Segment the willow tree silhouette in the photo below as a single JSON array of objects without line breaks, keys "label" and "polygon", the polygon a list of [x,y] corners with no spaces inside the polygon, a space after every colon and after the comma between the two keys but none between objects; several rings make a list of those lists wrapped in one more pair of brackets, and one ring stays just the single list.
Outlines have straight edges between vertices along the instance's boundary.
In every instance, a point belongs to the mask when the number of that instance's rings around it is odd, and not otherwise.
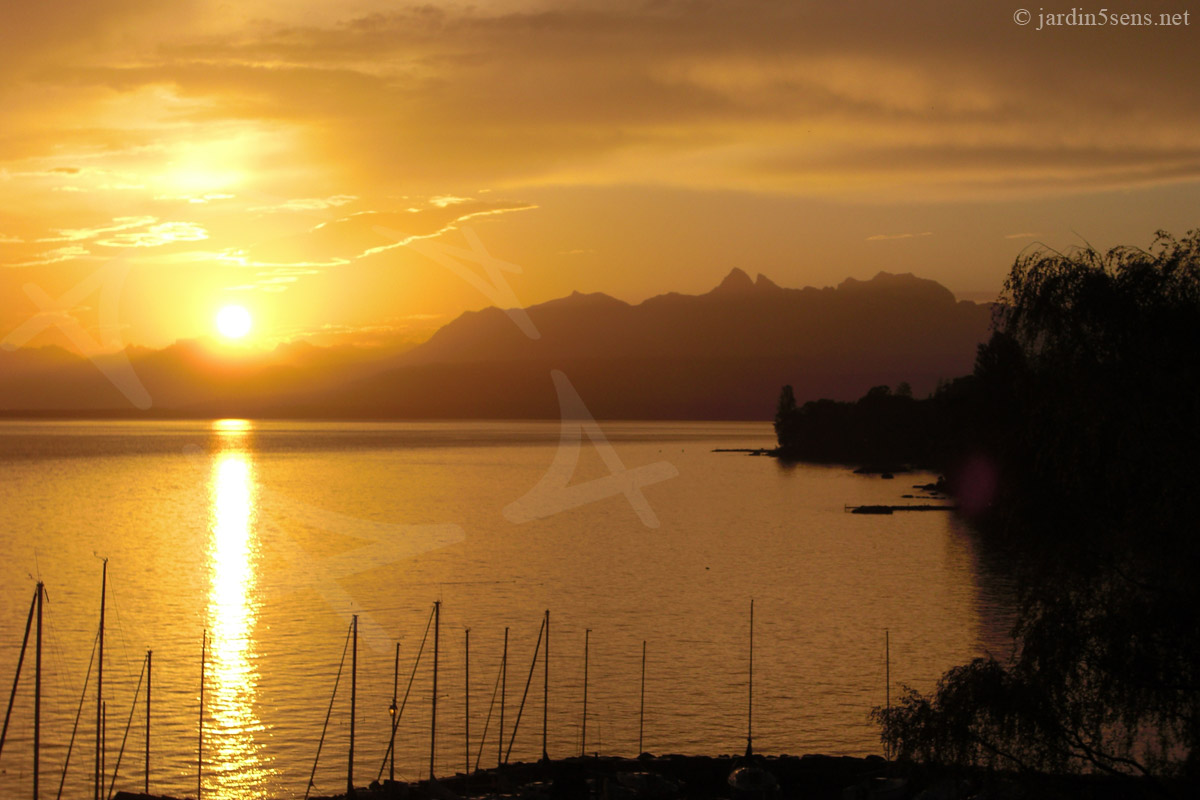
[{"label": "willow tree silhouette", "polygon": [[1020,601],[1013,656],[1004,663],[982,658],[946,673],[930,697],[911,692],[889,711],[875,709],[885,739],[906,757],[950,763],[1062,771],[1095,770],[1145,778],[1172,792],[1193,792],[1200,775],[1200,550],[1195,531],[1195,471],[1200,435],[1200,230],[1178,240],[1161,231],[1149,251],[1123,246],[1101,253],[1089,247],[1064,253],[1040,249],[1018,258],[1006,283],[993,339],[980,348],[970,393],[970,425],[963,449],[986,461],[995,478],[979,526],[984,545],[1003,550],[1019,579]]}]

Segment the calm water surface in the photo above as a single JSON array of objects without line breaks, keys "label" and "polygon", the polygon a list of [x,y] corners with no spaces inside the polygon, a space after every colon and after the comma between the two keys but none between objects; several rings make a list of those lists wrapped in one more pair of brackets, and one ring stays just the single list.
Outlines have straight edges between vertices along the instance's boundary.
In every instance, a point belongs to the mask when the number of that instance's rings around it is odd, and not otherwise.
[{"label": "calm water surface", "polygon": [[[878,736],[866,713],[885,699],[884,630],[891,630],[891,680],[928,690],[944,669],[987,651],[1004,654],[1009,613],[1004,581],[983,571],[970,533],[944,513],[850,516],[843,504],[892,503],[933,476],[918,474],[885,481],[834,467],[783,467],[772,459],[710,452],[716,447],[770,446],[773,438],[767,424],[604,423],[609,450],[557,422],[356,424],[224,421],[143,423],[0,422],[0,686],[9,689],[37,576],[47,584],[42,783],[44,797],[56,792],[97,631],[102,558],[108,557],[105,769],[111,775],[121,749],[145,652],[153,649],[152,791],[194,794],[202,637],[207,630],[204,738],[206,798],[300,797],[309,778],[352,616],[359,615],[357,784],[378,776],[388,739],[396,641],[401,642],[401,698],[436,599],[441,601],[437,768],[447,774],[464,767],[465,630],[470,629],[470,759],[474,764],[497,679],[505,627],[510,628],[504,745],[507,750],[545,609],[551,610],[548,750],[553,757],[580,752],[585,629],[590,631],[587,751],[636,754],[642,643],[647,643],[644,749],[654,752],[731,753],[745,747],[749,600],[755,598],[754,746],[765,753],[879,753]],[[396,777],[414,778],[429,768],[432,632],[398,731]],[[32,659],[30,654],[0,767],[0,796],[24,796],[31,779]],[[320,793],[344,790],[349,723],[347,663],[314,782]],[[94,681],[87,696],[63,797],[91,797],[96,754]],[[511,749],[513,761],[541,754],[541,663]],[[116,788],[142,787],[145,743],[143,694],[128,733]],[[498,760],[497,706],[483,747],[482,766]]]}]

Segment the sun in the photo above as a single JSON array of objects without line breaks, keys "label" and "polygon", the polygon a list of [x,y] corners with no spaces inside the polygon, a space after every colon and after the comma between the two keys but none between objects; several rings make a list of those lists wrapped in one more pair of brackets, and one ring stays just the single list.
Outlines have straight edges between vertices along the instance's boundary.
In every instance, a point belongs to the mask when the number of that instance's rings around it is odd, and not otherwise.
[{"label": "sun", "polygon": [[224,337],[230,339],[240,339],[248,334],[252,326],[252,318],[249,311],[241,305],[227,305],[220,309],[215,318],[216,329]]}]

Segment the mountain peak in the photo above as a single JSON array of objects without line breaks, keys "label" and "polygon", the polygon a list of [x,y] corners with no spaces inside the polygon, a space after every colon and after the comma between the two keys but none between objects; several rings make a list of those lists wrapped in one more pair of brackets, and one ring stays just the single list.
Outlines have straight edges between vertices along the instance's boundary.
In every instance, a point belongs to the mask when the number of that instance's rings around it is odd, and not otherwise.
[{"label": "mountain peak", "polygon": [[724,294],[743,293],[751,291],[755,288],[754,282],[745,271],[735,266],[721,282],[718,286],[711,291],[710,294]]},{"label": "mountain peak", "polygon": [[777,290],[781,288],[774,282],[763,274],[759,273],[756,278],[754,284],[754,288],[759,291],[768,290]]},{"label": "mountain peak", "polygon": [[910,273],[895,274],[880,270],[873,278],[864,281],[848,278],[838,285],[837,290],[862,294],[871,293],[881,294],[886,293],[895,296],[903,295],[909,297],[919,296],[944,302],[956,303],[952,292],[935,281],[918,277]]}]

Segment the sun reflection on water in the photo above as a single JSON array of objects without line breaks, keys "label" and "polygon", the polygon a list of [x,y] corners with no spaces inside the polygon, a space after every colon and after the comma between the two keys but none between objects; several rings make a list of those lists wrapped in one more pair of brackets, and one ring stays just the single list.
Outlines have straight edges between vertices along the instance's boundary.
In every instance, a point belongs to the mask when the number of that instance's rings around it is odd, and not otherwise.
[{"label": "sun reflection on water", "polygon": [[208,552],[210,583],[207,613],[210,641],[205,739],[205,796],[222,800],[258,797],[270,771],[254,736],[265,728],[256,716],[254,705],[258,675],[255,663],[254,629],[257,617],[256,568],[259,546],[256,535],[256,487],[254,469],[247,440],[253,425],[243,420],[220,420],[212,428],[221,439],[221,449],[214,458],[211,480],[210,536]]}]

